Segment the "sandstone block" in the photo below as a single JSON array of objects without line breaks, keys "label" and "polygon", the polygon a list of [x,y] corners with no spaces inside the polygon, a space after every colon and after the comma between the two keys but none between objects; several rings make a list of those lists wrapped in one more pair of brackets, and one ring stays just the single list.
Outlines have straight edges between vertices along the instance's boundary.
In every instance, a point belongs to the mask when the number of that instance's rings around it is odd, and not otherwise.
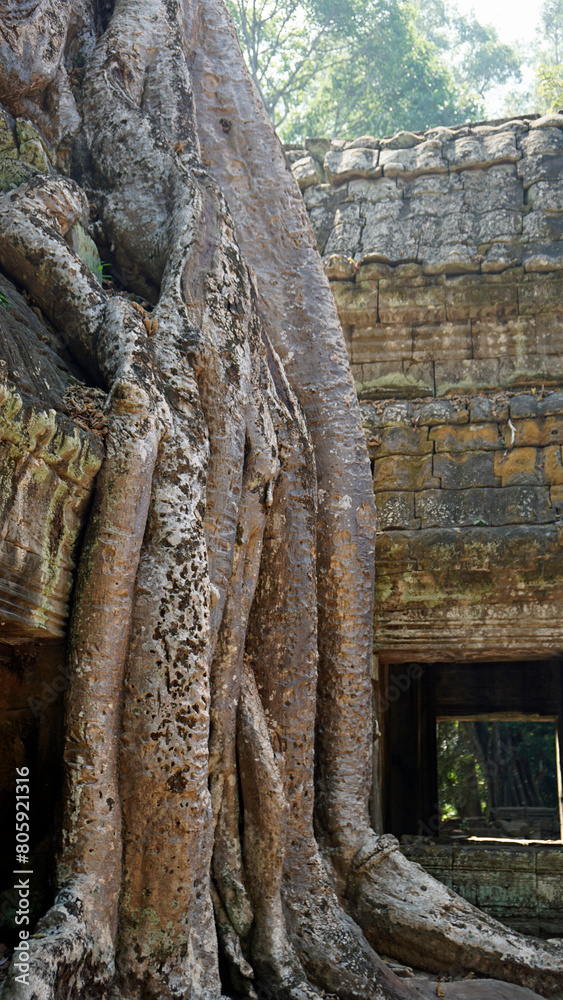
[{"label": "sandstone block", "polygon": [[507,424],[500,427],[502,435],[510,446],[521,447],[527,446],[540,447],[563,443],[563,417],[556,415],[544,418],[540,417],[524,419],[516,419],[511,422],[512,426]]},{"label": "sandstone block", "polygon": [[443,453],[434,456],[433,465],[433,474],[439,478],[443,489],[456,490],[478,487],[493,486],[500,485],[500,481],[494,471],[494,451],[469,451],[465,452]]},{"label": "sandstone block", "polygon": [[394,201],[396,200],[401,201],[403,197],[403,192],[398,186],[396,180],[383,177],[376,179],[354,178],[348,182],[348,194],[351,199],[358,202],[370,202],[372,203]]},{"label": "sandstone block", "polygon": [[420,521],[414,516],[414,492],[402,492],[376,493],[375,498],[378,530],[401,529],[415,529],[420,527]]},{"label": "sandstone block", "polygon": [[390,425],[399,425],[406,424],[412,426],[414,412],[412,404],[409,401],[395,400],[386,404],[383,411],[383,423],[385,426]]},{"label": "sandstone block", "polygon": [[301,190],[303,190],[322,181],[323,179],[319,168],[312,156],[309,154],[293,162],[292,167],[293,174]]},{"label": "sandstone block", "polygon": [[466,409],[447,400],[435,399],[423,404],[419,410],[415,411],[415,422],[421,426],[435,426],[441,424],[456,424],[467,423],[469,420],[469,413]]},{"label": "sandstone block", "polygon": [[533,210],[542,210],[546,212],[563,212],[563,183],[561,179],[550,181],[539,181],[533,184],[528,188],[527,197],[527,203]]},{"label": "sandstone block", "polygon": [[488,491],[487,507],[489,515],[489,523],[494,525],[513,524],[538,524],[547,523],[555,520],[555,512],[549,504],[549,487],[543,486],[510,486]]},{"label": "sandstone block", "polygon": [[549,393],[543,398],[538,401],[538,413],[544,416],[556,414],[563,414],[563,391]]},{"label": "sandstone block", "polygon": [[376,452],[377,457],[394,454],[413,455],[432,454],[433,446],[429,438],[428,428],[409,425],[405,422],[400,424],[394,423],[388,426],[383,427],[381,433],[381,443]]},{"label": "sandstone block", "polygon": [[546,355],[563,355],[563,316],[555,314],[545,314],[536,316],[536,344],[538,353]]},{"label": "sandstone block", "polygon": [[399,362],[403,359],[412,357],[412,330],[411,326],[377,324],[366,327],[356,326],[353,331],[351,342],[351,355],[354,362],[369,362],[395,359]]},{"label": "sandstone block", "polygon": [[381,169],[378,164],[379,154],[378,149],[360,148],[351,148],[340,150],[332,150],[327,153],[324,160],[324,168],[332,184],[339,184],[346,180],[356,177],[367,177],[376,178],[381,176]]},{"label": "sandstone block", "polygon": [[517,447],[510,450],[495,452],[494,461],[494,472],[501,480],[501,486],[524,484],[536,485],[543,482],[543,473],[541,468],[540,453],[538,449],[531,447]]},{"label": "sandstone block", "polygon": [[430,358],[439,358],[443,360],[457,360],[471,357],[472,351],[471,326],[467,324],[446,322],[439,324],[426,324],[418,325],[413,328],[413,359],[418,360],[424,360]]},{"label": "sandstone block", "polygon": [[496,389],[499,384],[499,362],[496,358],[452,361],[435,361],[435,388],[437,396],[474,390]]},{"label": "sandstone block", "polygon": [[557,445],[549,445],[544,450],[544,470],[546,482],[556,486],[563,486],[563,459],[561,446]]},{"label": "sandstone block", "polygon": [[332,254],[323,258],[323,267],[326,275],[331,281],[354,280],[356,272],[356,266],[353,259],[343,254]]},{"label": "sandstone block", "polygon": [[465,171],[460,175],[464,193],[464,203],[471,212],[478,213],[489,213],[504,209],[510,211],[524,208],[522,186],[517,177],[515,164],[503,164],[481,170]]},{"label": "sandstone block", "polygon": [[427,490],[415,495],[415,515],[420,519],[422,528],[463,526],[489,523],[486,500],[488,492],[484,489],[473,488],[462,490],[449,490],[445,489]]},{"label": "sandstone block", "polygon": [[332,284],[331,288],[337,308],[340,320],[343,325],[366,326],[377,323],[378,315],[378,292],[377,285],[369,282],[359,282],[340,281]]},{"label": "sandstone block", "polygon": [[446,318],[444,289],[438,286],[421,288],[397,287],[396,283],[382,278],[379,285],[379,315],[382,323],[396,323],[400,324],[411,323],[445,322]]},{"label": "sandstone block", "polygon": [[515,162],[521,158],[522,154],[516,144],[516,136],[511,130],[496,133],[480,135],[470,135],[455,139],[444,145],[444,156],[448,163],[450,170],[464,170],[469,168],[490,166],[500,162]]},{"label": "sandstone block", "polygon": [[507,403],[501,402],[497,397],[477,396],[470,400],[469,404],[470,418],[470,423],[507,421],[509,416],[509,408]]},{"label": "sandstone block", "polygon": [[514,318],[518,316],[518,299],[517,286],[512,283],[489,285],[478,278],[471,283],[466,282],[460,283],[459,279],[449,279],[445,291],[447,319],[451,321],[502,319]]},{"label": "sandstone block", "polygon": [[499,380],[497,384],[501,388],[511,388],[519,385],[536,384],[540,381],[549,385],[563,381],[563,358],[552,355],[529,354],[510,358],[500,358],[499,363]]},{"label": "sandstone block", "polygon": [[392,455],[381,458],[376,458],[374,462],[373,483],[375,492],[411,491],[416,492],[439,487],[439,481],[433,476],[431,455],[422,458],[418,458],[410,455]]},{"label": "sandstone block", "polygon": [[420,173],[446,173],[447,165],[442,155],[442,145],[438,140],[429,139],[410,149],[381,149],[379,163],[386,177],[411,176]]},{"label": "sandstone block", "polygon": [[345,202],[337,205],[335,209],[333,226],[324,248],[324,255],[329,255],[335,253],[341,253],[352,257],[359,246],[362,225],[359,205]]},{"label": "sandstone block", "polygon": [[457,452],[495,450],[503,447],[498,425],[494,423],[489,424],[481,423],[473,424],[470,423],[456,426],[442,425],[429,429],[429,440],[434,442],[436,452]]},{"label": "sandstone block", "polygon": [[389,265],[382,262],[373,261],[369,263],[360,263],[356,274],[356,278],[359,282],[364,281],[377,281],[381,278],[391,277],[393,274],[393,270]]},{"label": "sandstone block", "polygon": [[385,203],[371,204],[366,202],[362,205],[364,224],[361,237],[362,253],[365,255],[378,254],[382,260],[394,263],[416,260],[419,242],[419,231],[411,218],[403,218],[401,211],[401,203],[397,201],[389,201]]},{"label": "sandstone block", "polygon": [[531,394],[521,394],[511,398],[510,403],[510,416],[513,418],[517,417],[522,418],[535,416],[538,411],[538,400],[536,396]]},{"label": "sandstone block", "polygon": [[522,226],[522,237],[526,243],[553,242],[559,242],[563,234],[563,219],[560,215],[550,212],[543,211],[538,208],[528,214],[524,219]]},{"label": "sandstone block", "polygon": [[531,185],[540,181],[557,181],[560,175],[560,161],[559,157],[555,155],[555,150],[551,150],[534,155],[529,155],[522,158],[517,165],[517,175],[521,180],[526,191]]},{"label": "sandstone block", "polygon": [[[513,319],[500,319],[496,322],[489,320],[473,320],[472,325],[472,333],[473,353],[475,358],[502,358],[513,356],[518,357],[536,353],[536,325],[534,317],[520,317]],[[512,288],[516,293],[516,286],[507,286]]]},{"label": "sandstone block", "polygon": [[521,244],[516,241],[512,243],[499,242],[479,244],[478,253],[481,261],[480,268],[482,274],[496,274],[505,272],[509,269],[518,269],[522,263],[524,254],[524,250]]}]

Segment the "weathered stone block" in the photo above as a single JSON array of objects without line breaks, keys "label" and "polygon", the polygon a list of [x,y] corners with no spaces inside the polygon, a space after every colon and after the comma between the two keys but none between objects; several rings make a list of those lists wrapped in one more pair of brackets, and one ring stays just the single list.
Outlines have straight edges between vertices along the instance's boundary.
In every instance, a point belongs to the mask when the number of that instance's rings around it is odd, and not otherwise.
[{"label": "weathered stone block", "polygon": [[396,283],[382,278],[379,284],[379,315],[382,323],[396,323],[400,324],[411,323],[445,322],[446,318],[444,288],[437,286],[420,288],[398,287]]},{"label": "weathered stone block", "polygon": [[542,243],[559,242],[563,235],[563,218],[556,214],[536,209],[527,215],[524,219],[522,227],[522,234],[523,240],[527,243]]},{"label": "weathered stone block", "polygon": [[488,522],[493,525],[514,524],[538,524],[547,523],[555,520],[555,512],[549,504],[549,488],[542,486],[509,486],[502,489],[488,490],[487,502]]},{"label": "weathered stone block", "polygon": [[543,848],[538,846],[536,849],[536,870],[539,875],[558,875],[563,876],[563,850],[560,848],[551,849],[547,847]]},{"label": "weathered stone block", "polygon": [[352,358],[354,362],[369,362],[393,359],[399,361],[403,359],[412,357],[412,326],[377,324],[364,327],[358,326],[354,327],[351,343]]},{"label": "weathered stone block", "polygon": [[524,209],[522,186],[516,175],[516,168],[514,164],[503,164],[479,170],[471,171],[463,171],[460,176],[464,192],[464,204],[474,213],[489,213],[503,209],[511,211]]},{"label": "weathered stone block", "polygon": [[498,284],[492,287],[477,276],[471,283],[453,278],[448,281],[445,294],[447,318],[452,321],[457,321],[471,319],[475,320],[508,319],[518,317],[518,298],[516,285],[512,283]]},{"label": "weathered stone block", "polygon": [[368,281],[373,283],[377,281],[381,278],[389,277],[393,274],[393,270],[391,266],[387,264],[379,262],[372,262],[359,265],[356,275],[356,281],[361,282]]},{"label": "weathered stone block", "polygon": [[507,356],[518,356],[536,354],[536,327],[534,318],[519,318],[495,322],[478,320],[473,321],[472,328],[473,351],[476,358],[503,358]]},{"label": "weathered stone block", "polygon": [[494,461],[494,472],[501,480],[501,486],[523,484],[540,484],[543,480],[543,475],[540,458],[541,454],[536,448],[528,447],[517,447],[509,451],[495,452]]},{"label": "weathered stone block", "polygon": [[353,256],[359,247],[362,228],[362,224],[360,216],[360,208],[356,203],[338,203],[334,213],[333,227],[328,236],[324,249],[324,254],[329,255],[335,253],[341,253]]},{"label": "weathered stone block", "polygon": [[510,415],[513,419],[518,418],[532,417],[537,415],[538,409],[538,400],[536,396],[531,394],[521,394],[510,398]]},{"label": "weathered stone block", "polygon": [[413,176],[419,173],[446,173],[447,165],[442,155],[442,144],[438,141],[431,138],[410,149],[381,149],[379,162],[386,177]]},{"label": "weathered stone block", "polygon": [[392,425],[401,425],[403,424],[412,425],[414,412],[412,404],[408,401],[396,400],[386,404],[383,411],[383,423],[385,426]]},{"label": "weathered stone block", "polygon": [[538,279],[521,284],[518,291],[519,305],[519,313],[523,316],[527,316],[549,313],[558,313],[561,308],[561,302],[563,298],[563,279],[545,280]]},{"label": "weathered stone block", "polygon": [[343,254],[331,254],[323,258],[323,267],[326,275],[330,281],[340,281],[344,280],[353,281],[356,274],[356,266],[352,258]]},{"label": "weathered stone block", "polygon": [[312,156],[309,154],[297,160],[292,164],[292,172],[301,190],[305,189],[323,181],[321,170]]},{"label": "weathered stone block", "polygon": [[497,398],[493,397],[477,396],[469,401],[469,405],[470,419],[471,423],[507,421],[509,416],[509,408],[508,403]]},{"label": "weathered stone block", "polygon": [[535,852],[533,848],[511,846],[509,849],[476,848],[471,846],[461,845],[453,847],[453,869],[480,872],[526,872],[535,875],[536,867]]},{"label": "weathered stone block", "polygon": [[501,432],[507,443],[515,447],[530,446],[537,447],[563,443],[563,419],[556,415],[544,418],[514,419],[511,425],[502,425]]},{"label": "weathered stone block", "polygon": [[469,414],[468,410],[459,405],[447,400],[436,399],[426,402],[415,413],[415,420],[419,425],[434,426],[447,423],[455,425],[469,422]]},{"label": "weathered stone block", "polygon": [[543,398],[538,401],[538,413],[541,415],[546,415],[563,414],[563,392],[561,391],[549,393]]},{"label": "weathered stone block", "polygon": [[328,151],[324,161],[324,168],[332,184],[339,184],[353,177],[366,177],[377,178],[381,176],[381,169],[378,165],[379,153],[378,149],[359,148]]},{"label": "weathered stone block", "polygon": [[535,210],[541,210],[549,212],[563,212],[563,184],[560,177],[558,180],[549,181],[539,181],[533,184],[528,188],[527,197],[528,206]]},{"label": "weathered stone block", "polygon": [[435,361],[435,388],[437,396],[474,390],[496,389],[499,385],[499,361],[493,358],[487,359],[477,359],[453,361]]},{"label": "weathered stone block", "polygon": [[363,391],[372,395],[380,395],[384,398],[391,396],[411,398],[433,395],[434,387],[433,367],[431,363],[382,361],[369,364],[364,363],[364,378]]},{"label": "weathered stone block", "polygon": [[535,322],[536,324],[536,339],[537,353],[545,355],[554,355],[559,356],[563,355],[563,316],[555,314],[537,315]]},{"label": "weathered stone block", "polygon": [[364,326],[369,326],[377,322],[378,316],[378,292],[377,285],[367,282],[338,281],[332,284],[331,288],[336,304],[340,320],[343,325]]},{"label": "weathered stone block", "polygon": [[476,239],[479,244],[490,242],[495,243],[509,243],[517,240],[523,232],[523,211],[500,209],[495,211],[481,213],[477,216],[476,225]]},{"label": "weathered stone block", "polygon": [[433,473],[440,479],[442,488],[451,490],[500,485],[500,480],[495,476],[494,467],[494,452],[477,451],[445,453],[435,455],[433,462]]},{"label": "weathered stone block", "polygon": [[372,204],[366,202],[362,203],[364,223],[361,236],[362,250],[363,256],[377,254],[382,261],[393,263],[416,260],[417,256],[420,234],[412,219],[402,217],[402,205],[399,201],[394,200],[383,203]]},{"label": "weathered stone block", "polygon": [[540,381],[545,384],[557,384],[563,381],[563,357],[556,357],[552,355],[527,354],[527,355],[499,359],[499,379],[498,384],[500,388],[510,388],[516,385],[524,385]]},{"label": "weathered stone block", "polygon": [[554,445],[544,448],[544,470],[546,482],[555,485],[563,485],[563,462],[562,449],[560,445]]},{"label": "weathered stone block", "polygon": [[500,162],[516,162],[523,156],[516,144],[516,137],[512,131],[504,131],[487,135],[471,135],[459,138],[444,145],[444,155],[449,164],[450,170],[461,170],[470,168],[490,166]]},{"label": "weathered stone block", "polygon": [[384,427],[381,432],[381,443],[377,452],[378,457],[394,454],[414,455],[429,454],[433,453],[433,446],[429,438],[429,432],[427,427],[419,428],[403,423]]},{"label": "weathered stone block", "polygon": [[382,492],[375,495],[378,530],[399,529],[415,529],[420,527],[420,522],[414,515],[414,492]]},{"label": "weathered stone block", "polygon": [[446,489],[426,490],[415,495],[415,516],[420,519],[422,528],[462,526],[477,524],[488,524],[487,497],[487,490],[474,488],[463,490],[450,490]]},{"label": "weathered stone block", "polygon": [[517,174],[522,183],[526,191],[531,185],[541,181],[557,181],[560,176],[560,158],[550,151],[531,156],[526,156],[521,159],[517,165]]},{"label": "weathered stone block", "polygon": [[408,455],[392,455],[382,458],[376,458],[374,462],[373,480],[375,492],[390,492],[397,490],[415,492],[439,487],[439,480],[433,476],[431,455],[421,458]]},{"label": "weathered stone block", "polygon": [[469,324],[445,322],[438,324],[426,324],[418,325],[413,328],[414,345],[413,350],[413,359],[418,360],[424,360],[430,358],[439,358],[443,360],[457,360],[471,357],[472,349],[471,328]]},{"label": "weathered stone block", "polygon": [[377,203],[403,199],[403,191],[398,187],[397,182],[393,179],[389,179],[381,176],[375,183],[373,179],[355,178],[349,181],[348,186],[348,193],[350,198],[361,203],[366,202]]},{"label": "weathered stone block", "polygon": [[538,911],[539,909],[544,917],[550,914],[556,914],[561,917],[562,904],[561,903],[561,874],[542,874],[537,874],[536,881],[536,888],[538,904]]},{"label": "weathered stone block", "polygon": [[435,452],[464,452],[472,450],[482,451],[492,449],[498,449],[503,447],[498,425],[492,424],[478,423],[453,426],[443,425],[432,428],[429,433],[429,440],[435,442]]}]

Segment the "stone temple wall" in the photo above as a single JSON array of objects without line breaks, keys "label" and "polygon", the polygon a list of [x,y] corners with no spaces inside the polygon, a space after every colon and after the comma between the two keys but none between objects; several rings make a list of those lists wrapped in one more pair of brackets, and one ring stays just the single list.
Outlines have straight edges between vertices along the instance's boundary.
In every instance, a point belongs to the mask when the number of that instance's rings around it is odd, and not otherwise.
[{"label": "stone temple wall", "polygon": [[376,619],[376,647],[387,661],[542,658],[563,647],[563,460],[563,115],[551,115],[451,129],[439,128],[423,133],[400,133],[386,140],[365,136],[351,143],[312,140],[303,148],[288,147],[288,156],[301,187],[339,311],[361,402],[373,469],[378,517]]}]

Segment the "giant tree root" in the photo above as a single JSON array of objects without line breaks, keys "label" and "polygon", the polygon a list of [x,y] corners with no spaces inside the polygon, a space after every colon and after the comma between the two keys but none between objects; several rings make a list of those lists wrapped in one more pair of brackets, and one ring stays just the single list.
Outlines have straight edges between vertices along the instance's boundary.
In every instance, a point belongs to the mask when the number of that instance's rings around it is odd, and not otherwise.
[{"label": "giant tree root", "polygon": [[563,951],[547,942],[515,932],[482,912],[426,873],[420,866],[408,861],[402,854],[394,837],[373,838],[371,854],[357,859],[357,867],[352,869],[346,891],[352,914],[364,930],[373,947],[402,961],[431,971],[476,972],[525,986],[549,997],[563,997]]}]

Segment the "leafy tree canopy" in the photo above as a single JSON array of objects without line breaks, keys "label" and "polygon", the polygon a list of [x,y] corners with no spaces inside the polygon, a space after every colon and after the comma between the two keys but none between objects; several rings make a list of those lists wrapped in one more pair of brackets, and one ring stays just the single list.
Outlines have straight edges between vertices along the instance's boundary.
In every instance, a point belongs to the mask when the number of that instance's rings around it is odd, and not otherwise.
[{"label": "leafy tree canopy", "polygon": [[388,134],[399,129],[419,129],[441,124],[451,124],[484,116],[484,97],[491,87],[519,77],[518,57],[512,48],[500,42],[494,27],[481,25],[473,15],[464,19],[439,0],[252,0],[229,0],[229,7],[234,18],[247,62],[273,121],[285,142],[317,134],[351,138],[363,133]]}]

